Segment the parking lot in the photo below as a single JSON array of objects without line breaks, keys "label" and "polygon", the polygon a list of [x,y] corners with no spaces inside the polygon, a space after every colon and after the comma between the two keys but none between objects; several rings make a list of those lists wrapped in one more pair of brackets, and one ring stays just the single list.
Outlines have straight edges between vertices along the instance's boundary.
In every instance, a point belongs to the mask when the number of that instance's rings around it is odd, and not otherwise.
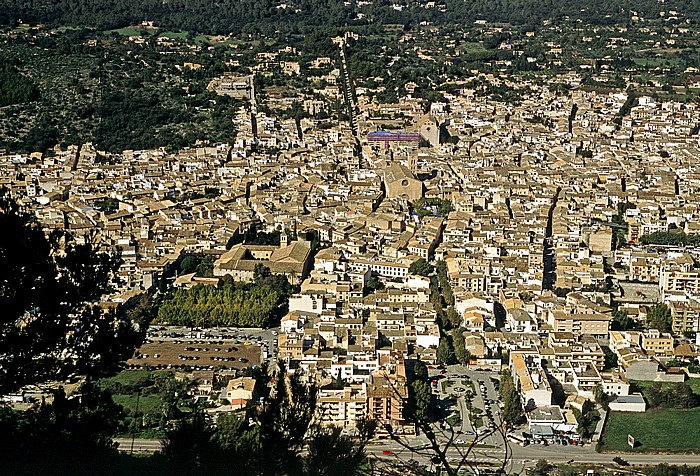
[{"label": "parking lot", "polygon": [[240,369],[253,365],[260,365],[260,350],[258,346],[253,344],[245,345],[236,344],[234,340],[212,340],[208,341],[198,340],[166,341],[156,340],[143,345],[131,360],[126,361],[128,365],[145,367],[149,366],[171,368],[175,366],[192,366],[208,368],[224,367],[230,369]]},{"label": "parking lot", "polygon": [[277,353],[277,331],[273,329],[216,328],[202,329],[172,326],[152,326],[147,332],[147,336],[144,343],[126,363],[131,367],[176,368],[187,367],[209,369],[219,368],[238,369],[258,365],[264,361],[274,361]]}]

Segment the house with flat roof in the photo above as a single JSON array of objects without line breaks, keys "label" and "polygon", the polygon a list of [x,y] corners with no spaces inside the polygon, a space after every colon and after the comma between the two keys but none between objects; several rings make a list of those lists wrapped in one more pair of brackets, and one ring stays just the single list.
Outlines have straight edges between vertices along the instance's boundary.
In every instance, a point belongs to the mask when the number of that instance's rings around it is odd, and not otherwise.
[{"label": "house with flat roof", "polygon": [[552,404],[552,390],[544,370],[541,366],[539,360],[534,359],[532,355],[527,355],[523,353],[515,351],[510,353],[510,366],[516,389],[520,394],[523,406],[527,410],[542,406],[548,406]]},{"label": "house with flat roof", "polygon": [[646,402],[641,394],[632,394],[634,395],[618,396],[614,397],[609,403],[609,407],[611,411],[632,412],[646,412]]}]

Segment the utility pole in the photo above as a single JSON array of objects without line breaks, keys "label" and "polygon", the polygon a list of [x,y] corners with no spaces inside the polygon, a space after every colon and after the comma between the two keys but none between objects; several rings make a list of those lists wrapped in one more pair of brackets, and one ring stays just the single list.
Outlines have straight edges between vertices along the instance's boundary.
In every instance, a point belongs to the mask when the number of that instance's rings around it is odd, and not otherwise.
[{"label": "utility pole", "polygon": [[[136,428],[132,428],[132,438],[131,442],[130,455],[133,455],[135,439]],[[140,387],[137,392],[137,398],[136,405],[135,416],[138,417],[138,413],[140,398]]]}]

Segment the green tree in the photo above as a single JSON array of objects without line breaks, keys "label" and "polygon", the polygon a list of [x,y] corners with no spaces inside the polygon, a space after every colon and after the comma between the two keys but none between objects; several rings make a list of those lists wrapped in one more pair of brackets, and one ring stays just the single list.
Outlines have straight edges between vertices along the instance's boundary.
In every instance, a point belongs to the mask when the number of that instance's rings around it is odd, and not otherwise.
[{"label": "green tree", "polygon": [[180,265],[180,272],[183,274],[189,274],[195,272],[199,263],[199,259],[193,255],[188,254],[181,260]]},{"label": "green tree", "polygon": [[260,394],[265,403],[250,409],[246,416],[229,415],[220,417],[215,426],[207,425],[202,413],[198,410],[182,420],[176,428],[168,433],[163,451],[167,470],[180,474],[197,474],[224,475],[231,474],[233,463],[236,474],[317,476],[329,474],[356,475],[365,458],[365,446],[372,437],[377,425],[370,421],[359,421],[356,441],[342,434],[340,428],[321,426],[316,418],[317,388],[304,382],[299,372],[288,376],[283,368],[275,375],[271,389],[267,387],[270,377],[264,371],[258,374]]},{"label": "green tree", "polygon": [[462,318],[453,306],[449,306],[446,311],[447,318],[450,323],[452,327],[456,328],[462,326]]},{"label": "green tree", "polygon": [[613,310],[612,313],[613,320],[611,322],[611,330],[634,330],[638,328],[638,323],[633,319],[629,317],[626,310]]},{"label": "green tree", "polygon": [[646,393],[646,396],[650,406],[652,408],[660,406],[661,404],[665,402],[665,396],[663,392],[661,382],[655,382],[649,389]]},{"label": "green tree", "polygon": [[566,297],[571,291],[571,289],[569,288],[555,288],[554,290],[554,294],[558,297]]},{"label": "green tree", "polygon": [[694,408],[697,404],[697,397],[693,392],[692,388],[687,384],[683,382],[678,382],[671,387],[668,393],[669,393],[668,401],[676,408],[683,409]]},{"label": "green tree", "polygon": [[522,408],[519,395],[516,389],[510,370],[504,370],[501,375],[499,390],[504,406],[502,414],[503,420],[510,425],[516,425],[522,416]]},{"label": "green tree", "polygon": [[526,473],[529,476],[549,476],[554,468],[555,467],[544,459],[540,459],[533,468],[527,470]]},{"label": "green tree", "polygon": [[446,337],[441,337],[437,350],[436,355],[436,359],[439,364],[449,364],[453,363],[454,359],[454,352],[448,338]]},{"label": "green tree", "polygon": [[603,389],[602,385],[596,384],[593,390],[594,397],[596,403],[602,407],[603,409],[607,411],[609,407],[609,401],[607,393]]},{"label": "green tree", "polygon": [[604,353],[604,368],[609,370],[610,369],[615,369],[618,365],[618,358],[616,354],[607,346],[602,346],[601,348]]},{"label": "green tree", "polygon": [[671,331],[672,319],[670,308],[666,305],[661,303],[653,306],[649,311],[647,315],[647,323],[649,327],[665,332]]},{"label": "green tree", "polygon": [[131,353],[138,337],[129,323],[112,312],[105,313],[94,305],[104,293],[110,290],[121,261],[118,254],[97,253],[89,237],[84,244],[76,242],[69,233],[53,232],[47,237],[33,216],[23,211],[11,197],[9,191],[3,188],[0,192],[0,226],[5,232],[0,239],[0,301],[3,311],[0,321],[0,393],[15,390],[24,384],[41,382],[47,379],[60,379],[76,373],[96,374],[115,365]]},{"label": "green tree", "polygon": [[210,256],[205,256],[199,260],[199,262],[195,270],[197,276],[206,277],[213,277],[214,262]]},{"label": "green tree", "polygon": [[254,282],[259,284],[271,276],[270,268],[261,263],[257,263],[254,268]]},{"label": "green tree", "polygon": [[414,380],[411,384],[411,395],[413,402],[412,408],[413,414],[413,418],[422,421],[429,419],[429,415],[431,399],[431,393],[430,386],[424,380]]},{"label": "green tree", "polygon": [[428,369],[425,363],[419,360],[415,360],[413,366],[413,374],[415,379],[424,380],[428,378],[429,374]]},{"label": "green tree", "polygon": [[376,276],[372,276],[366,281],[365,286],[365,291],[369,294],[374,292],[383,290],[385,287],[384,283]]},{"label": "green tree", "polygon": [[434,268],[428,261],[423,258],[419,258],[410,265],[409,269],[409,273],[423,276],[427,276],[432,273]]},{"label": "green tree", "polygon": [[470,352],[465,348],[464,329],[462,328],[458,328],[452,330],[452,341],[456,360],[463,365],[467,365],[471,356]]},{"label": "green tree", "polygon": [[582,412],[575,408],[573,412],[578,424],[577,432],[584,438],[589,438],[593,435],[596,425],[600,418],[600,414],[593,407],[592,402],[586,401],[582,407]]}]

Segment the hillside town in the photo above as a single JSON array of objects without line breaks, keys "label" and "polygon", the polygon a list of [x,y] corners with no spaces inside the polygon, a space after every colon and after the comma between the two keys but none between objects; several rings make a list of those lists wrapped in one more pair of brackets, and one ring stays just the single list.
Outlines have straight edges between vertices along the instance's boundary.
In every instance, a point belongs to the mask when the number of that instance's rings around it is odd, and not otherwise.
[{"label": "hillside town", "polygon": [[[509,370],[527,421],[514,439],[542,441],[598,441],[604,421],[583,438],[578,420],[587,401],[601,403],[606,412],[646,412],[650,404],[631,381],[682,382],[698,376],[700,316],[700,248],[684,244],[666,244],[648,239],[658,233],[699,234],[700,201],[699,140],[700,110],[693,104],[583,84],[579,71],[531,81],[483,73],[452,86],[444,101],[426,105],[407,88],[394,103],[371,101],[360,86],[349,99],[341,83],[353,81],[329,57],[318,57],[313,66],[329,70],[322,78],[325,87],[312,95],[281,93],[273,86],[256,92],[252,76],[223,75],[209,85],[212,91],[245,100],[232,118],[230,142],[182,149],[103,151],[89,143],[55,147],[52,154],[0,154],[0,180],[46,230],[64,230],[122,256],[118,288],[99,304],[108,311],[144,294],[233,282],[254,282],[262,267],[295,286],[275,333],[244,337],[260,350],[236,355],[237,364],[279,363],[318,385],[319,418],[326,424],[338,425],[350,433],[367,417],[380,422],[379,432],[413,436],[417,428],[403,413],[409,402],[409,373],[418,360],[429,368],[434,396],[442,396],[446,365],[459,364],[470,371],[490,372],[494,379]],[[233,373],[213,353],[195,366],[167,363],[199,381],[194,397],[210,403],[215,413],[240,411],[253,401],[255,379]],[[149,343],[214,339],[222,349],[242,342],[222,331],[184,330],[185,337],[169,336],[168,322],[149,330]],[[258,56],[253,76],[275,66],[290,76],[299,75],[300,64],[279,59],[276,51]],[[350,103],[350,120],[333,125],[316,115],[334,101]],[[180,272],[179,264],[187,255],[210,258],[214,268],[206,275]],[[502,86],[523,96],[519,103],[497,101],[479,91]],[[140,350],[129,365],[155,367],[154,350]],[[311,115],[301,118],[277,116],[274,111],[298,104]],[[274,244],[250,243],[251,232],[279,236]],[[211,386],[219,371],[233,376],[222,390]],[[474,433],[490,427],[485,417],[472,422]],[[484,397],[485,405],[500,414],[497,398]],[[656,318],[662,305],[669,315]]]}]

